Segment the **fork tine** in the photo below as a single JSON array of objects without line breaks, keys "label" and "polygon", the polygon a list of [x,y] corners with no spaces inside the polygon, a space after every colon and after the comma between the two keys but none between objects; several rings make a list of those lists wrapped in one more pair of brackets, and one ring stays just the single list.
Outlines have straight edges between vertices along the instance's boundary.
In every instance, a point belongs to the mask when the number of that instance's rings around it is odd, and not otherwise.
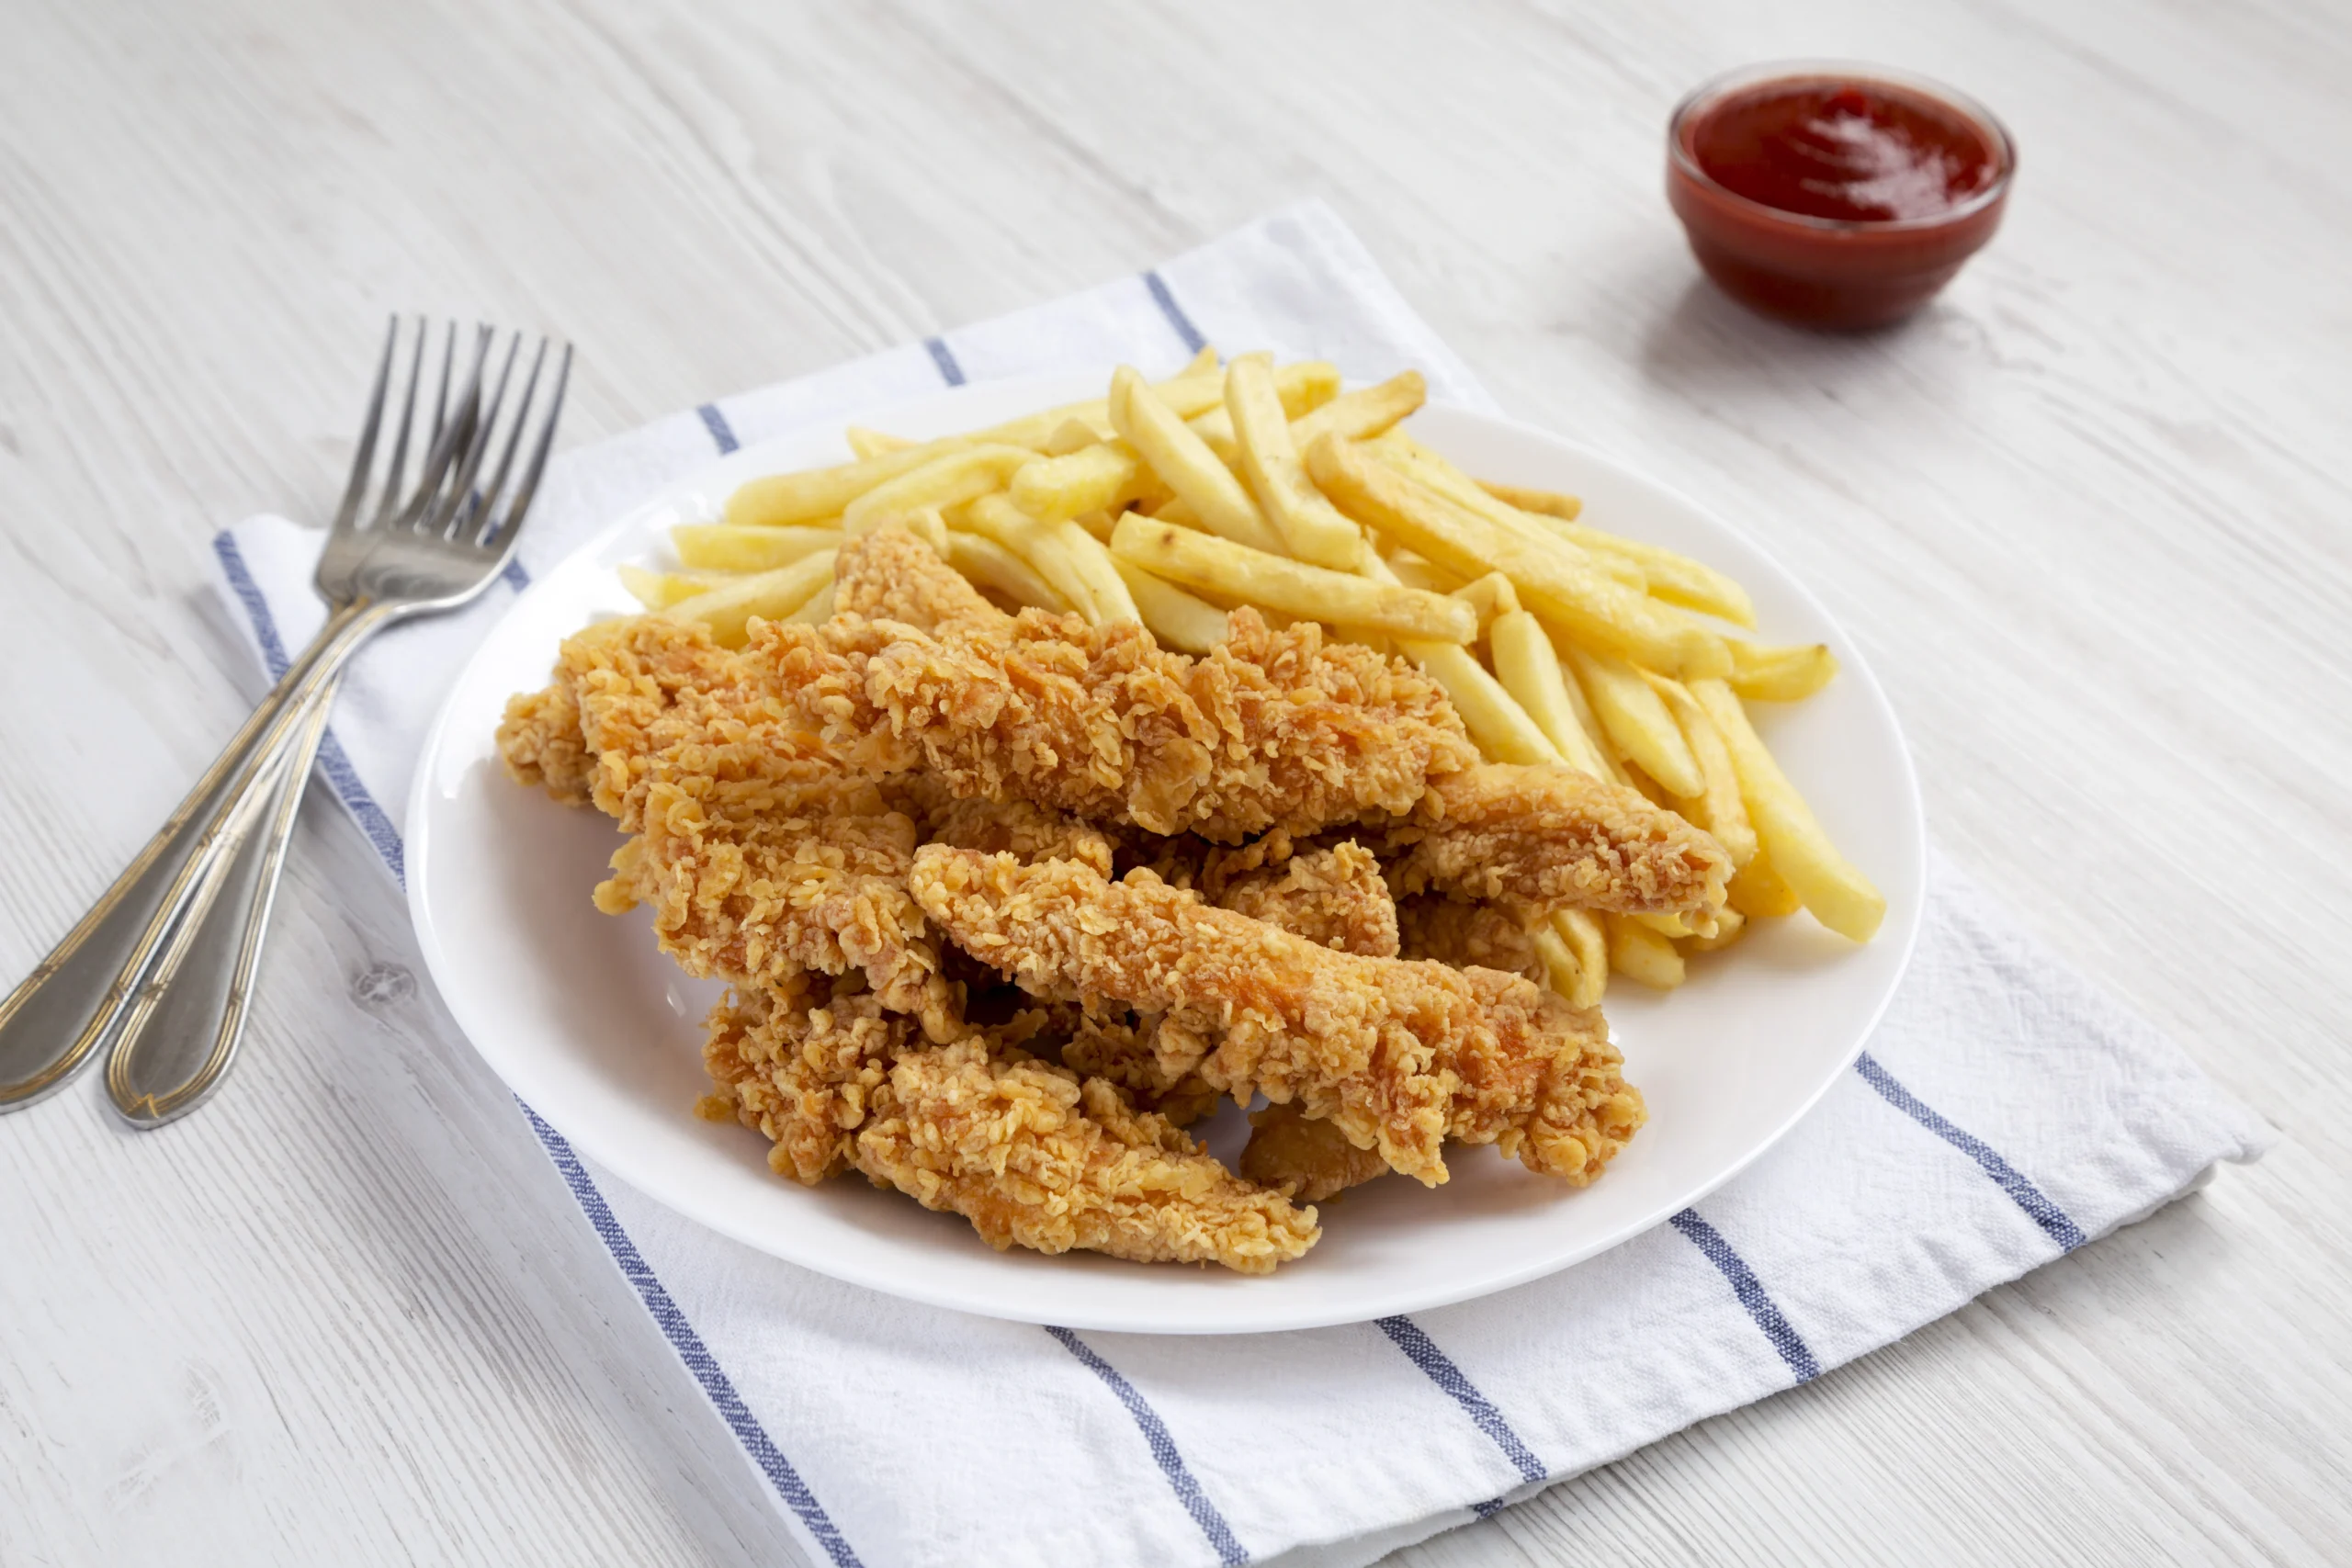
[{"label": "fork tine", "polygon": [[401,505],[406,457],[422,377],[424,350],[429,332],[429,321],[420,315],[409,368],[407,392],[401,411],[374,524],[380,527],[393,516]]},{"label": "fork tine", "polygon": [[511,550],[527,514],[547,462],[563,405],[573,349],[569,341],[563,346],[540,432],[514,497],[493,532],[485,537],[487,542],[494,543],[503,551]]},{"label": "fork tine", "polygon": [[442,434],[446,421],[457,330],[457,323],[453,318],[447,325],[432,426],[431,442],[437,443]]},{"label": "fork tine", "polygon": [[[447,418],[446,393],[436,408],[435,439],[417,486],[397,520],[400,525],[414,528],[430,526],[426,520],[438,509],[445,480],[466,443],[472,439],[479,385],[491,333],[486,327],[479,332],[473,361],[456,400],[456,417]],[[447,379],[448,363],[445,355],[444,381]]]},{"label": "fork tine", "polygon": [[391,316],[385,344],[344,497],[339,506],[333,526],[338,530],[348,528],[355,518],[369,479],[391,364],[398,335],[399,317]]},{"label": "fork tine", "polygon": [[[420,525],[424,532],[447,537],[452,535],[453,525],[461,524],[473,499],[472,487],[484,453],[490,445],[521,338],[518,333],[510,343],[501,367],[496,386],[486,405],[480,400],[478,371],[474,380],[475,389],[470,409],[460,419],[458,427],[467,431],[462,457],[447,492],[440,503],[428,510]],[[490,329],[483,328],[486,344]]]},{"label": "fork tine", "polygon": [[462,521],[457,536],[464,541],[477,543],[484,541],[526,423],[548,347],[548,339],[540,338],[509,428],[507,437],[498,461],[488,481],[481,488],[478,503],[471,513]]}]

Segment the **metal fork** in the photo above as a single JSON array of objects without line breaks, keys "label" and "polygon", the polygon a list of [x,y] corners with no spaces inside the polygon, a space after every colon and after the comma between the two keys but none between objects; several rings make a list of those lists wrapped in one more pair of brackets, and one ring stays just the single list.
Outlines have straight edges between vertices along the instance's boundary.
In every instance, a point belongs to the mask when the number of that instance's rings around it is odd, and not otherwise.
[{"label": "metal fork", "polygon": [[[447,392],[458,349],[454,326],[446,339],[424,458],[415,488],[402,495],[407,448],[417,412],[429,329],[420,321],[390,459],[371,516],[364,516],[400,334],[397,318],[389,333],[348,483],[315,580],[330,608],[324,626],[157,834],[65,939],[0,1006],[0,1111],[28,1103],[62,1086],[121,1024],[132,1023],[118,1101],[139,1125],[156,1125],[192,1107],[225,1069],[242,1028],[260,935],[295,806],[277,792],[301,790],[340,670],[367,637],[396,620],[468,603],[504,569],[545,466],[568,381],[571,350],[562,347],[534,441],[524,446],[549,344],[540,340],[491,477],[480,484],[522,342],[509,339],[494,389],[485,399],[481,383],[494,333],[476,328],[467,374],[454,402]],[[230,947],[218,1030],[204,1030],[194,1070],[175,1081],[169,1064],[188,1053],[164,1049],[208,1010],[175,997],[193,958],[222,953],[219,924],[254,932]]]}]

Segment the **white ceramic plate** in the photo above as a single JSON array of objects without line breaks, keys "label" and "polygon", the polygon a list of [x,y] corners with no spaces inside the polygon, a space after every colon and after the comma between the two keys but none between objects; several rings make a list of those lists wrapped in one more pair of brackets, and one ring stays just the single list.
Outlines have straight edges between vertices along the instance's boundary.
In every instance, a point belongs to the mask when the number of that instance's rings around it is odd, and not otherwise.
[{"label": "white ceramic plate", "polygon": [[[508,694],[545,683],[558,642],[596,615],[635,608],[613,576],[616,563],[665,559],[670,525],[718,517],[724,496],[751,476],[845,459],[840,425],[813,428],[737,452],[625,516],[522,594],[463,672],[427,741],[408,817],[409,898],[427,964],[454,1015],[494,1071],[580,1149],[652,1198],[752,1247],[868,1288],[977,1314],[1109,1331],[1250,1333],[1351,1322],[1474,1298],[1554,1272],[1617,1245],[1702,1197],[1771,1146],[1852,1062],[1888,1001],[1912,953],[1924,892],[1924,833],[1917,784],[1891,709],[1858,652],[1801,586],[1737,532],[1671,491],[1569,443],[1501,419],[1433,407],[1413,420],[1414,434],[1482,477],[1579,493],[1596,525],[1682,549],[1732,573],[1752,591],[1766,639],[1827,641],[1844,668],[1828,690],[1801,705],[1758,712],[1767,738],[1834,838],[1887,894],[1890,910],[1877,942],[1858,950],[1802,918],[1772,923],[1663,998],[1612,985],[1606,1008],[1651,1120],[1600,1180],[1580,1192],[1538,1178],[1483,1149],[1459,1152],[1444,1188],[1385,1179],[1328,1208],[1318,1247],[1271,1277],[989,1248],[960,1217],[933,1213],[852,1177],[809,1190],[772,1175],[757,1133],[698,1119],[700,1019],[718,987],[686,978],[656,952],[646,911],[612,919],[589,902],[618,838],[609,819],[517,787],[503,774],[492,736]],[[913,437],[955,432],[1100,393],[1102,375],[978,385],[859,418]],[[1228,1159],[1247,1132],[1228,1107],[1209,1140]]]}]

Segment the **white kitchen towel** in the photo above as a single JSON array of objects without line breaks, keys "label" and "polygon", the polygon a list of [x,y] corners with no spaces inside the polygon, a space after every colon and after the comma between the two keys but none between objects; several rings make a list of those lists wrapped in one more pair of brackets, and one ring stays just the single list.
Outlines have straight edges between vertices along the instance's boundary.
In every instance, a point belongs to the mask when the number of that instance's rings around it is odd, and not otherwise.
[{"label": "white kitchen towel", "polygon": [[[1358,1564],[1642,1446],[1696,1420],[1812,1379],[2183,1194],[2222,1161],[2256,1158],[2270,1134],[2169,1043],[2018,935],[2017,925],[1939,856],[1914,967],[1858,1066],[1765,1160],[1671,1224],[1552,1279],[1463,1305],[1340,1328],[1234,1338],[1119,1336],[990,1321],[882,1297],[758,1254],[662,1209],[579,1157],[553,1128],[524,1112],[596,1231],[820,1564],[899,1568],[974,1564]],[[413,762],[448,677],[519,588],[652,488],[750,440],[967,380],[1125,361],[1164,371],[1207,342],[1330,359],[1359,378],[1419,367],[1439,400],[1493,407],[1466,369],[1411,311],[1335,216],[1314,205],[1273,216],[1135,278],[793,382],[728,399],[557,459],[507,585],[466,614],[394,630],[351,671],[322,766],[396,877]],[[225,581],[273,673],[321,620],[308,584],[320,535],[266,516],[216,540]]]}]

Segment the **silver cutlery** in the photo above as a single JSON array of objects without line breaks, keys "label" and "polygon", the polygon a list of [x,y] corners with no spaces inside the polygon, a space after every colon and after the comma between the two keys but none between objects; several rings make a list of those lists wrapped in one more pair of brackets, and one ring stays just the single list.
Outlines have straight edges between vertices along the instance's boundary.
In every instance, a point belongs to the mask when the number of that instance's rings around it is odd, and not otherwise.
[{"label": "silver cutlery", "polygon": [[505,406],[523,338],[508,337],[491,389],[483,386],[495,335],[488,326],[474,329],[464,378],[453,400],[449,386],[460,354],[454,322],[445,334],[417,483],[402,491],[432,331],[420,320],[407,355],[406,390],[380,483],[375,459],[401,335],[396,318],[388,335],[348,481],[314,581],[328,608],[326,623],[164,826],[96,905],[0,1007],[0,1111],[29,1103],[62,1086],[111,1038],[107,1085],[118,1108],[135,1126],[153,1127],[191,1110],[225,1073],[242,1033],[277,878],[337,679],[349,658],[372,634],[402,618],[452,609],[475,598],[506,567],[545,466],[568,384],[571,347],[560,347],[543,407],[534,410],[551,344],[539,340],[512,410]]}]

